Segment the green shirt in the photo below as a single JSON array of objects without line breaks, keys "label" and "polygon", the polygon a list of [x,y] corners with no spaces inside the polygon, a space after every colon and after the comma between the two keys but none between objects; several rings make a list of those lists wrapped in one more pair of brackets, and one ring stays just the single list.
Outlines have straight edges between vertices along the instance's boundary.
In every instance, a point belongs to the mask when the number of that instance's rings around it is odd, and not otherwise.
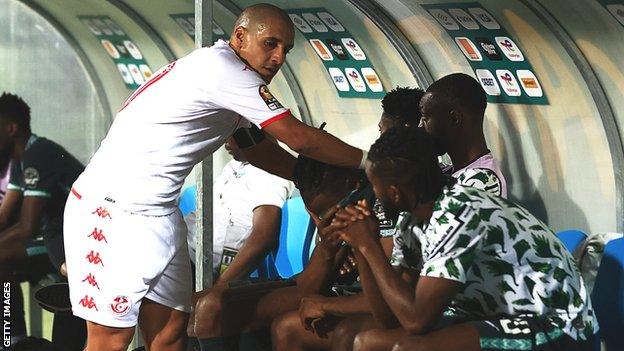
[{"label": "green shirt", "polygon": [[548,227],[523,208],[509,201],[480,190],[456,184],[445,188],[435,203],[433,213],[428,223],[420,223],[408,213],[403,213],[399,220],[395,241],[399,246],[395,247],[391,261],[392,265],[420,270],[420,276],[439,277],[464,283],[463,289],[452,299],[451,306],[476,319],[528,314],[547,316],[575,340],[580,339],[585,340],[599,329],[586,288],[571,255]]}]

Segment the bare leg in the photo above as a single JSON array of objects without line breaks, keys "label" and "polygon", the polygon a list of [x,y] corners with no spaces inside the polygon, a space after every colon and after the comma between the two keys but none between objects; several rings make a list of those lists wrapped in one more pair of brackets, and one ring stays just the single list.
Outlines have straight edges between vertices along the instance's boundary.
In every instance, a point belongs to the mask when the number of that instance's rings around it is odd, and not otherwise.
[{"label": "bare leg", "polygon": [[481,351],[479,334],[476,328],[470,324],[459,324],[420,336],[409,336],[401,339],[392,349],[392,351],[458,351]]},{"label": "bare leg", "polygon": [[372,315],[359,315],[346,318],[336,327],[331,338],[332,342],[331,345],[331,349],[337,351],[349,351],[353,349],[354,340],[359,333],[369,330],[382,327],[375,321]]},{"label": "bare leg", "polygon": [[87,321],[87,330],[88,336],[85,351],[96,351],[100,350],[121,351],[126,351],[131,341],[134,334],[134,327],[120,328],[109,327]]},{"label": "bare leg", "polygon": [[299,312],[295,310],[282,315],[274,319],[271,328],[271,337],[273,345],[273,349],[277,351],[288,350],[286,351],[304,350],[308,348],[319,349],[330,349],[331,332],[323,338],[313,332],[306,330],[302,324],[299,316]]},{"label": "bare leg", "polygon": [[142,302],[139,315],[139,324],[142,333],[145,340],[146,348],[151,351],[181,351],[185,350],[186,342],[186,327],[188,322],[189,314],[160,304],[146,298]]},{"label": "bare leg", "polygon": [[398,328],[396,329],[374,329],[360,333],[356,336],[353,345],[353,351],[390,351],[398,340],[408,335],[406,331],[402,328]]}]

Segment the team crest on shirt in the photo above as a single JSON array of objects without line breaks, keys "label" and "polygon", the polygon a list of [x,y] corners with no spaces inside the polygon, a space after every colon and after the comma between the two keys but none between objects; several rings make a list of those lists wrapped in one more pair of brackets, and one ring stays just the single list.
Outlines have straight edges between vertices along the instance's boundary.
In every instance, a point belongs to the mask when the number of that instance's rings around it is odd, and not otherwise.
[{"label": "team crest on shirt", "polygon": [[23,173],[25,185],[33,187],[37,185],[40,179],[39,173],[38,172],[35,168],[31,167],[24,169]]},{"label": "team crest on shirt", "polygon": [[283,107],[279,101],[273,96],[266,85],[262,85],[259,89],[259,94],[265,103],[266,103],[270,110],[274,111]]},{"label": "team crest on shirt", "polygon": [[128,297],[126,296],[118,296],[113,299],[113,301],[110,305],[110,309],[113,315],[117,317],[121,317],[126,315],[131,309],[132,303]]}]

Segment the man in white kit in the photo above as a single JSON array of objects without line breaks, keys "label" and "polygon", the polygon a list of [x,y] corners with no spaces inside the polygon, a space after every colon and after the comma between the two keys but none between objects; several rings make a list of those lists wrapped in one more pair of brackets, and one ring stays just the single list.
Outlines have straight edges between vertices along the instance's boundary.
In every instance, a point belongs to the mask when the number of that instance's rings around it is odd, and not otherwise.
[{"label": "man in white kit", "polygon": [[191,293],[191,276],[186,241],[186,228],[175,203],[183,182],[194,165],[216,150],[234,133],[240,146],[249,148],[246,155],[250,162],[282,177],[291,178],[295,160],[274,143],[262,138],[266,132],[299,153],[328,163],[346,167],[361,167],[366,153],[342,142],[324,131],[310,127],[299,121],[273,97],[266,86],[279,70],[294,42],[293,23],[283,11],[271,5],[261,4],[246,8],[237,20],[229,42],[219,41],[212,47],[199,49],[161,69],[126,101],[98,150],[74,185],[66,206],[64,227],[68,277],[73,313],[88,321],[87,351],[126,350],[138,321],[148,350],[183,350]]}]

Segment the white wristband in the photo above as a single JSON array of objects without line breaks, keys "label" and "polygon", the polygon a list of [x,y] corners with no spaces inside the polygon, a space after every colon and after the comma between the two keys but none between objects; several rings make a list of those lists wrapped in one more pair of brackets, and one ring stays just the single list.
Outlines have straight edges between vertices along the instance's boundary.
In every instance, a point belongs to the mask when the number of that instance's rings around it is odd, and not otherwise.
[{"label": "white wristband", "polygon": [[359,169],[364,169],[366,164],[368,152],[364,150],[360,150],[362,151],[362,158],[359,165]]}]

